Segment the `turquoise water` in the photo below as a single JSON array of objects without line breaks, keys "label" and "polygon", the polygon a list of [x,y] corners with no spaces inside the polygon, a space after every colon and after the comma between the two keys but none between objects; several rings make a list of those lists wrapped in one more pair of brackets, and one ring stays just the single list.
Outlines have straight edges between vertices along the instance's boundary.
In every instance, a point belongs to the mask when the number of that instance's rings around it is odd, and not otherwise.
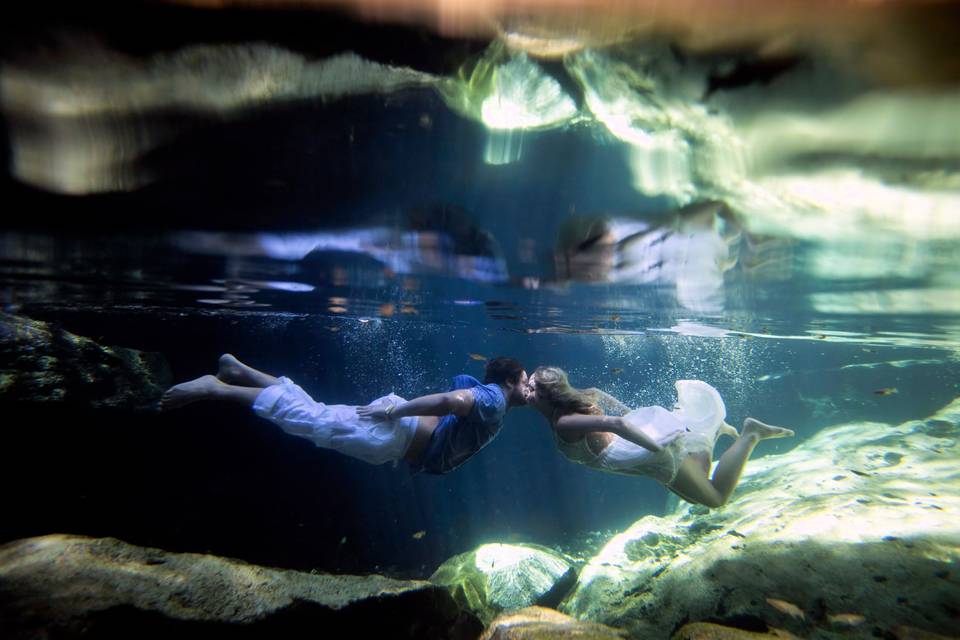
[{"label": "turquoise water", "polygon": [[[703,379],[720,390],[732,425],[749,415],[796,430],[795,438],[760,443],[754,458],[785,454],[834,424],[858,423],[865,432],[929,417],[960,395],[960,215],[956,84],[900,85],[813,50],[776,65],[752,52],[691,53],[649,42],[583,48],[551,61],[479,40],[410,40],[392,30],[382,50],[329,40],[312,50],[305,35],[268,21],[262,36],[250,23],[227,37],[135,45],[109,36],[59,41],[43,55],[23,36],[2,69],[6,154],[4,229],[0,229],[0,298],[5,313],[44,322],[101,344],[159,353],[173,382],[214,372],[219,354],[229,352],[265,371],[293,378],[318,400],[359,405],[391,391],[408,398],[444,389],[458,372],[482,377],[484,360],[500,355],[566,368],[574,385],[599,387],[631,406],[673,405],[676,379]],[[0,478],[19,487],[0,528],[2,542],[61,530],[179,551],[208,552],[286,568],[426,578],[447,558],[487,542],[529,542],[559,549],[582,561],[644,515],[662,515],[674,506],[667,490],[649,478],[619,477],[576,466],[559,456],[544,419],[529,407],[510,410],[499,438],[459,470],[445,477],[411,476],[405,468],[373,467],[287,436],[240,408],[195,405],[169,415],[130,406],[97,407],[71,394],[95,374],[86,359],[49,361],[66,398],[23,382],[34,362],[8,349],[2,368],[10,459]],[[753,63],[774,75],[737,84],[729,79]],[[19,483],[40,468],[48,482]]]}]

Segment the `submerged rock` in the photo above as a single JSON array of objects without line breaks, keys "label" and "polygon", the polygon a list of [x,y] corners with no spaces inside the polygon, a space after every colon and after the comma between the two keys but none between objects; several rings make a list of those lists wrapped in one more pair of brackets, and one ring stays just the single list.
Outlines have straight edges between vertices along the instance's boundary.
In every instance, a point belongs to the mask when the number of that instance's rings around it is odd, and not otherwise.
[{"label": "submerged rock", "polygon": [[772,629],[767,632],[757,632],[711,623],[698,622],[685,625],[673,635],[672,640],[758,640],[780,638],[785,640],[796,639],[794,635],[778,629]]},{"label": "submerged rock", "polygon": [[908,626],[900,625],[893,629],[893,635],[896,640],[957,640],[957,637],[949,637]]},{"label": "submerged rock", "polygon": [[731,502],[717,510],[685,504],[666,517],[647,516],[613,539],[582,569],[577,586],[559,609],[572,615],[626,629],[632,638],[668,638],[687,622],[712,621],[755,630],[778,628],[802,637],[845,638],[895,637],[902,624],[935,634],[957,636],[960,625],[960,473],[955,449],[960,433],[960,402],[959,398],[930,419],[897,425],[855,423],[823,430],[789,453],[750,461]]},{"label": "submerged rock", "polygon": [[621,632],[601,624],[577,620],[551,609],[533,606],[515,612],[501,615],[496,617],[480,638],[480,640],[545,640],[571,638],[582,640],[620,640],[624,637]]},{"label": "submerged rock", "polygon": [[379,576],[337,576],[266,568],[215,556],[164,551],[133,546],[112,538],[98,539],[64,535],[51,535],[12,542],[0,547],[0,629],[4,638],[61,637],[171,637],[180,632],[202,632],[218,638],[229,633],[268,637],[302,635],[308,627],[323,636],[347,633],[361,637],[377,634],[393,638],[472,638],[479,634],[482,626],[469,614],[463,614],[445,589],[423,581],[402,581]]},{"label": "submerged rock", "polygon": [[488,623],[501,612],[524,608],[531,605],[556,606],[576,581],[576,571],[569,562],[547,548],[531,545],[485,544],[472,551],[455,556],[440,566],[430,579],[434,583],[449,588],[457,602],[477,615],[484,623]]},{"label": "submerged rock", "polygon": [[68,332],[52,324],[15,315],[0,313],[0,398],[9,401],[42,402],[68,402],[88,405],[97,408],[117,407],[143,409],[152,409],[172,380],[168,364],[161,354],[101,345],[91,339]]}]

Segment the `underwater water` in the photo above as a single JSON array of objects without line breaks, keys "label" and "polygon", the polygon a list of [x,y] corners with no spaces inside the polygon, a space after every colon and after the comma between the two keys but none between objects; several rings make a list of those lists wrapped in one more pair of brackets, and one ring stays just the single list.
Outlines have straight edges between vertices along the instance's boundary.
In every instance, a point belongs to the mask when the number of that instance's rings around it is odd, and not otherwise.
[{"label": "underwater water", "polygon": [[[506,28],[499,37],[458,37],[411,25],[365,23],[342,13],[236,10],[227,21],[217,11],[154,5],[51,18],[31,14],[20,31],[7,26],[0,80],[7,165],[0,247],[3,353],[0,389],[5,439],[0,477],[7,490],[0,543],[55,533],[117,538],[138,546],[217,555],[266,566],[315,572],[427,579],[447,559],[487,543],[534,543],[584,562],[642,517],[673,514],[677,501],[655,479],[605,474],[562,458],[545,419],[531,407],[512,408],[497,439],[448,475],[411,474],[406,464],[373,466],[284,433],[243,407],[200,402],[166,414],[156,411],[160,388],[216,371],[219,354],[231,353],[258,369],[291,378],[323,403],[361,405],[390,392],[409,398],[444,390],[459,372],[482,378],[487,359],[514,356],[531,372],[539,365],[560,365],[577,387],[598,387],[632,407],[675,404],[677,379],[700,379],[717,388],[736,427],[748,416],[794,429],[795,437],[761,442],[751,460],[790,453],[830,426],[850,424],[873,437],[902,423],[930,418],[960,395],[960,79],[938,55],[942,32],[894,66],[838,48],[831,37],[773,50],[759,37],[712,48],[668,32],[638,37],[603,30],[595,39],[555,39],[560,56]],[[122,368],[69,336],[150,354],[150,386],[120,378]],[[32,341],[15,319],[44,322],[51,338]],[[915,42],[886,23],[875,32],[904,47]],[[835,458],[836,474],[863,472],[854,462]],[[853,29],[850,47],[873,41]],[[956,466],[956,452],[945,447],[945,465]],[[957,530],[940,532],[957,547]]]}]

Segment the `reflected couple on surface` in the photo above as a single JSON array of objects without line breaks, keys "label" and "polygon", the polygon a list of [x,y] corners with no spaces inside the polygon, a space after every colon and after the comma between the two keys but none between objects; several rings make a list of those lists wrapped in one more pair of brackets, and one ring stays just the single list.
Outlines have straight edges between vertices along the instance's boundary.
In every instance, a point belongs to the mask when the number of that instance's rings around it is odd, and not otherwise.
[{"label": "reflected couple on surface", "polygon": [[[456,375],[447,391],[419,397],[408,401],[391,393],[364,406],[327,404],[316,401],[288,378],[269,375],[246,365],[228,353],[220,357],[217,375],[204,376],[172,387],[162,396],[161,410],[171,410],[203,399],[243,404],[288,433],[371,464],[406,461],[414,472],[445,474],[462,465],[496,437],[507,412],[515,406],[533,405],[548,421],[560,452],[569,460],[601,471],[629,475],[649,475],[688,502],[716,508],[726,503],[737,484],[746,462],[759,440],[792,436],[794,432],[747,417],[740,432],[725,422],[726,408],[717,390],[701,380],[677,380],[678,404],[671,410],[656,406],[631,409],[600,389],[576,389],[570,385],[566,372],[556,367],[540,367],[529,377],[519,361],[501,356],[487,363],[483,383],[470,375]],[[715,443],[722,434],[735,438],[710,476]]]}]

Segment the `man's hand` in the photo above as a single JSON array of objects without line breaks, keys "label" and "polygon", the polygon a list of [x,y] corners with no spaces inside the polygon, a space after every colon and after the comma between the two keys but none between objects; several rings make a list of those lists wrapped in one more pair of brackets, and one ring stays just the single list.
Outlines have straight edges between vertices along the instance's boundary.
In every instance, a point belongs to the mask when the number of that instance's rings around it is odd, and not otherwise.
[{"label": "man's hand", "polygon": [[459,416],[466,416],[472,410],[475,401],[473,393],[468,388],[454,391],[418,397],[408,401],[402,401],[395,404],[389,401],[385,401],[381,403],[357,407],[356,412],[359,417],[375,421],[394,420],[404,417],[415,416],[443,416],[451,414]]},{"label": "man's hand", "polygon": [[377,404],[357,407],[356,410],[357,415],[362,418],[374,421],[384,421],[389,419],[388,407],[392,410],[395,405],[391,404]]}]

